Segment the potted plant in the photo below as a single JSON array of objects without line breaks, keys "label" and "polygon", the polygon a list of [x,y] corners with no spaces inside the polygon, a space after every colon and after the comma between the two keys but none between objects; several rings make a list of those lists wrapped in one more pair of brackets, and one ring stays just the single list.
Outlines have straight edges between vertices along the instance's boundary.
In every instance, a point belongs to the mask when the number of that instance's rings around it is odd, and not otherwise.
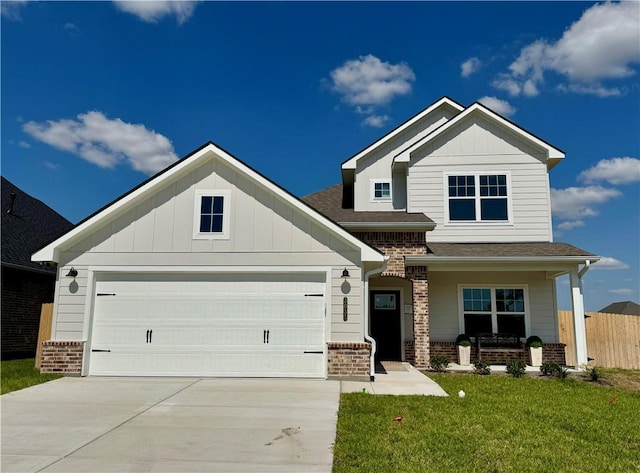
[{"label": "potted plant", "polygon": [[470,366],[471,350],[471,341],[469,337],[465,334],[461,334],[457,337],[456,341],[458,356],[458,361],[459,365],[464,366]]},{"label": "potted plant", "polygon": [[543,344],[541,339],[536,336],[531,336],[526,340],[526,345],[529,349],[531,362],[531,366],[538,367],[542,366],[542,348]]}]

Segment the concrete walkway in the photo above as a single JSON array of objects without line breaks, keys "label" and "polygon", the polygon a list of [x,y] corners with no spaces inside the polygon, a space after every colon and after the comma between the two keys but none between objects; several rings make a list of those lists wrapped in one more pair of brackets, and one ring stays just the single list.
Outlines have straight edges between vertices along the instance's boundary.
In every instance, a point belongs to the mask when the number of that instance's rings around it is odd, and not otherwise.
[{"label": "concrete walkway", "polygon": [[341,381],[341,392],[345,393],[356,392],[366,392],[371,394],[390,395],[417,395],[440,396],[448,396],[446,392],[434,381],[423,374],[414,367],[408,363],[400,362],[383,362],[381,369],[377,370],[374,382],[345,381]]},{"label": "concrete walkway", "polygon": [[331,472],[332,466],[340,385],[336,381],[310,380],[146,378],[90,378],[63,378],[2,396],[2,456],[0,469],[3,473],[18,472],[258,472]]}]

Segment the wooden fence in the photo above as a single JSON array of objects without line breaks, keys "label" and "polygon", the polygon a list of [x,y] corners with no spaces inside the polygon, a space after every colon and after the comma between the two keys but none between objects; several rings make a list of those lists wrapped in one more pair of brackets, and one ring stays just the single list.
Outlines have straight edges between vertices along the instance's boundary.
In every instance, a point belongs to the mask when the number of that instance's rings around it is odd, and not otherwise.
[{"label": "wooden fence", "polygon": [[[592,312],[587,312],[585,321],[586,327],[587,351],[588,357],[593,358],[593,364],[602,367],[633,369],[640,369],[640,316]],[[575,347],[573,325],[573,315],[571,311],[558,311],[560,341],[566,344],[566,365],[575,365]]]},{"label": "wooden fence", "polygon": [[44,341],[50,340],[51,336],[53,312],[53,303],[49,303],[45,304],[42,304],[38,337],[36,354],[35,359],[35,367],[39,369],[40,368],[40,364],[42,352],[42,345]]}]

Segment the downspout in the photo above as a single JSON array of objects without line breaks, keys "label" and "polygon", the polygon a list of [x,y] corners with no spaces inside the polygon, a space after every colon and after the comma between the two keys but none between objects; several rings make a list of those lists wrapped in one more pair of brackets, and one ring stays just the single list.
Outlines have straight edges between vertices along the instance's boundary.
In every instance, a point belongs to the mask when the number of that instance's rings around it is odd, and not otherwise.
[{"label": "downspout", "polygon": [[581,270],[578,273],[579,278],[583,278],[581,277],[590,269],[590,265],[591,261],[589,260],[585,260],[585,264]]},{"label": "downspout", "polygon": [[380,267],[372,270],[365,273],[364,278],[364,283],[363,287],[364,295],[363,299],[364,303],[364,338],[371,344],[370,365],[370,381],[375,381],[375,364],[376,342],[369,334],[369,278],[374,275],[381,273],[386,269],[389,257],[385,256],[384,264]]}]

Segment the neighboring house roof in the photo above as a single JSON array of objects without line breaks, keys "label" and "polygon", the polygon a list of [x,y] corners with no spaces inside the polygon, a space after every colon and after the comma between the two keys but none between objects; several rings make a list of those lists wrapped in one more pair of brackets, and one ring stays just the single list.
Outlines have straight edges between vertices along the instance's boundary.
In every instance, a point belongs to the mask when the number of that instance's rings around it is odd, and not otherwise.
[{"label": "neighboring house roof", "polygon": [[338,184],[301,198],[302,200],[332,220],[349,229],[364,228],[373,223],[378,228],[390,227],[420,230],[432,230],[436,224],[428,217],[422,213],[408,213],[404,211],[374,211],[358,212],[348,208],[343,208],[343,184]]},{"label": "neighboring house roof", "polygon": [[1,229],[1,259],[2,265],[38,271],[55,273],[55,269],[31,261],[31,254],[44,245],[58,237],[72,228],[73,224],[41,201],[27,194],[4,177],[1,177],[1,200],[2,204]]},{"label": "neighboring house roof", "polygon": [[565,155],[563,151],[555,147],[533,134],[481,104],[477,101],[463,111],[421,139],[411,144],[397,154],[394,159],[394,163],[406,162],[410,161],[411,154],[429,143],[468,117],[473,114],[480,114],[494,122],[499,124],[524,139],[532,143],[547,152],[547,168],[550,169],[563,159]]},{"label": "neighboring house roof", "polygon": [[255,170],[212,142],[208,142],[188,155],[142,183],[130,191],[119,197],[82,221],[73,229],[32,255],[32,261],[58,261],[59,253],[90,233],[94,229],[123,213],[173,180],[183,176],[198,166],[200,162],[213,157],[222,161],[281,199],[313,220],[360,250],[362,261],[384,262],[385,258],[384,254],[353,236],[343,228]]},{"label": "neighboring house roof", "polygon": [[597,311],[601,313],[606,313],[628,315],[640,315],[640,305],[632,301],[622,301],[613,303]]},{"label": "neighboring house roof", "polygon": [[443,107],[447,107],[458,112],[464,111],[464,107],[455,101],[445,96],[427,107],[392,130],[381,138],[377,140],[346,160],[342,164],[342,169],[355,169],[357,161],[364,156],[383,145],[404,131],[418,121],[437,110]]}]

